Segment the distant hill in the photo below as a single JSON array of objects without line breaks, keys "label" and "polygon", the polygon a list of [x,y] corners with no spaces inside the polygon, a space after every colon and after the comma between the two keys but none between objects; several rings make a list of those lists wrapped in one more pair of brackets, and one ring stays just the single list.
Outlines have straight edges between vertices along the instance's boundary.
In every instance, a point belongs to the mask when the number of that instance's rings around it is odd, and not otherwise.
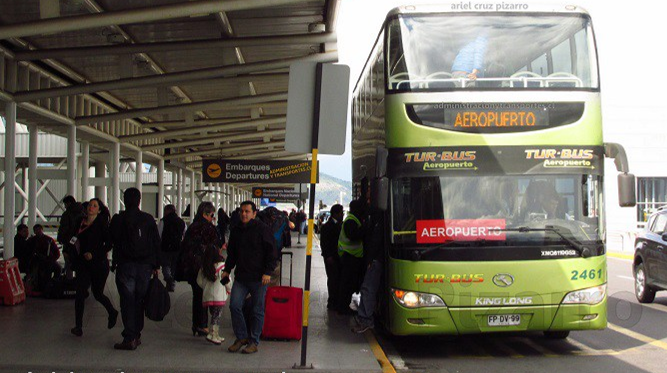
[{"label": "distant hill", "polygon": [[316,188],[316,211],[319,206],[319,202],[321,199],[323,203],[327,205],[326,209],[330,208],[334,203],[339,203],[346,207],[348,206],[352,198],[352,182],[339,179],[327,174],[321,173],[319,175],[319,182]]}]

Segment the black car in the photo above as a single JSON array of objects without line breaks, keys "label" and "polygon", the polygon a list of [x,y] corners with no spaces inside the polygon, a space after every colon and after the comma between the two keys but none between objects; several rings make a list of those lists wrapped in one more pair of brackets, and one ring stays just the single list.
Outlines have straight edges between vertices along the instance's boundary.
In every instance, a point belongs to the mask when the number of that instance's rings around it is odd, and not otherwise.
[{"label": "black car", "polygon": [[663,290],[667,290],[667,207],[659,210],[650,216],[644,230],[637,238],[635,242],[635,251],[633,269],[635,281],[635,294],[640,303],[650,303],[654,300],[656,291]]}]

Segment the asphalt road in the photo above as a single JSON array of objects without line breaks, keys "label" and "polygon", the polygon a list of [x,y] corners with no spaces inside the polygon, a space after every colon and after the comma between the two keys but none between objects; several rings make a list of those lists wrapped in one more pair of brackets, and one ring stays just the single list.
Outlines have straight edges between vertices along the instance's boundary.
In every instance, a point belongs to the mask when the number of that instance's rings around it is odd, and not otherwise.
[{"label": "asphalt road", "polygon": [[566,340],[549,340],[544,338],[542,333],[482,335],[451,338],[391,338],[380,333],[376,333],[381,346],[397,371],[469,373],[494,372],[586,373],[599,372],[610,373],[645,372],[664,373],[667,369],[667,292],[659,292],[654,303],[649,305],[640,305],[633,294],[633,281],[630,260],[610,257],[608,261],[609,284],[608,315],[609,324],[607,330],[572,332]]}]

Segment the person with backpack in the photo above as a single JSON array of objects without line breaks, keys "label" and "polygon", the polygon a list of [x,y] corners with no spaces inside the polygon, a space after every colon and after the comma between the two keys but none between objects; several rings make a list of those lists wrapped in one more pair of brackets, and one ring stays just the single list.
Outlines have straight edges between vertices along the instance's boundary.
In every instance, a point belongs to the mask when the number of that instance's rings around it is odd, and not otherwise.
[{"label": "person with backpack", "polygon": [[88,204],[86,218],[79,218],[78,227],[75,235],[69,238],[74,250],[71,252],[72,268],[76,272],[75,283],[76,288],[75,307],[75,327],[71,329],[71,333],[80,337],[83,333],[82,327],[85,301],[89,294],[88,289],[92,287],[92,292],[95,299],[104,306],[108,314],[108,329],[112,329],[116,324],[119,313],[113,306],[109,298],[103,293],[110,270],[109,266],[108,253],[111,248],[110,244],[109,225],[110,216],[108,208],[97,198],[92,198]]},{"label": "person with backpack", "polygon": [[160,238],[154,218],[149,214],[140,210],[141,192],[135,188],[128,188],[124,193],[125,211],[115,215],[111,221],[111,228],[113,248],[113,265],[116,269],[116,283],[120,299],[121,313],[124,329],[122,333],[123,341],[114,345],[114,349],[125,350],[135,350],[141,343],[141,335],[144,325],[145,298],[152,272],[157,275],[159,268],[158,259],[160,247]]},{"label": "person with backpack", "polygon": [[221,316],[229,294],[231,293],[231,287],[229,281],[223,284],[221,276],[225,263],[222,254],[222,248],[217,248],[212,244],[205,249],[202,261],[202,267],[199,271],[197,278],[197,283],[203,290],[203,301],[202,305],[207,308],[211,317],[209,325],[209,332],[205,339],[213,344],[220,345],[225,339],[219,335]]},{"label": "person with backpack", "polygon": [[208,247],[213,247],[219,251],[223,246],[213,223],[216,212],[214,205],[210,202],[202,202],[197,209],[197,213],[192,224],[187,229],[183,242],[183,253],[182,264],[185,268],[184,274],[186,279],[191,286],[193,294],[192,309],[192,330],[193,336],[206,336],[209,334],[207,312],[203,305],[203,289],[197,282],[197,276],[202,267],[203,256]]},{"label": "person with backpack", "polygon": [[179,217],[173,204],[169,204],[164,207],[164,216],[160,221],[158,225],[161,241],[160,261],[164,278],[167,285],[167,290],[172,293],[175,289],[175,285],[174,272],[177,266],[177,262],[181,247],[181,243],[185,229],[185,222]]},{"label": "person with backpack", "polygon": [[271,206],[258,213],[258,218],[265,224],[269,226],[273,235],[275,251],[274,255],[277,260],[277,265],[271,275],[271,280],[268,286],[278,286],[281,278],[281,265],[282,251],[284,244],[284,232],[289,229],[288,221],[280,211],[274,207]]}]

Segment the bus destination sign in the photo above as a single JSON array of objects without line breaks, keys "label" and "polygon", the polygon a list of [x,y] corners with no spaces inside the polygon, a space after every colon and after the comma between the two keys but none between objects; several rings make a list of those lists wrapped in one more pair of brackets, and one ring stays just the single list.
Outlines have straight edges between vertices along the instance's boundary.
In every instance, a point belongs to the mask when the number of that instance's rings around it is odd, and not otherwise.
[{"label": "bus destination sign", "polygon": [[494,175],[513,174],[558,174],[577,173],[598,175],[602,173],[603,159],[603,147],[599,146],[499,146],[495,147],[467,146],[463,147],[396,148],[390,149],[388,163],[390,177],[422,176],[429,174],[452,176],[468,176],[472,174]]},{"label": "bus destination sign", "polygon": [[505,219],[446,219],[442,220],[416,220],[417,234],[417,243],[444,243],[448,241],[474,241],[478,240],[501,241],[505,240],[506,236],[504,231],[506,224]]}]

